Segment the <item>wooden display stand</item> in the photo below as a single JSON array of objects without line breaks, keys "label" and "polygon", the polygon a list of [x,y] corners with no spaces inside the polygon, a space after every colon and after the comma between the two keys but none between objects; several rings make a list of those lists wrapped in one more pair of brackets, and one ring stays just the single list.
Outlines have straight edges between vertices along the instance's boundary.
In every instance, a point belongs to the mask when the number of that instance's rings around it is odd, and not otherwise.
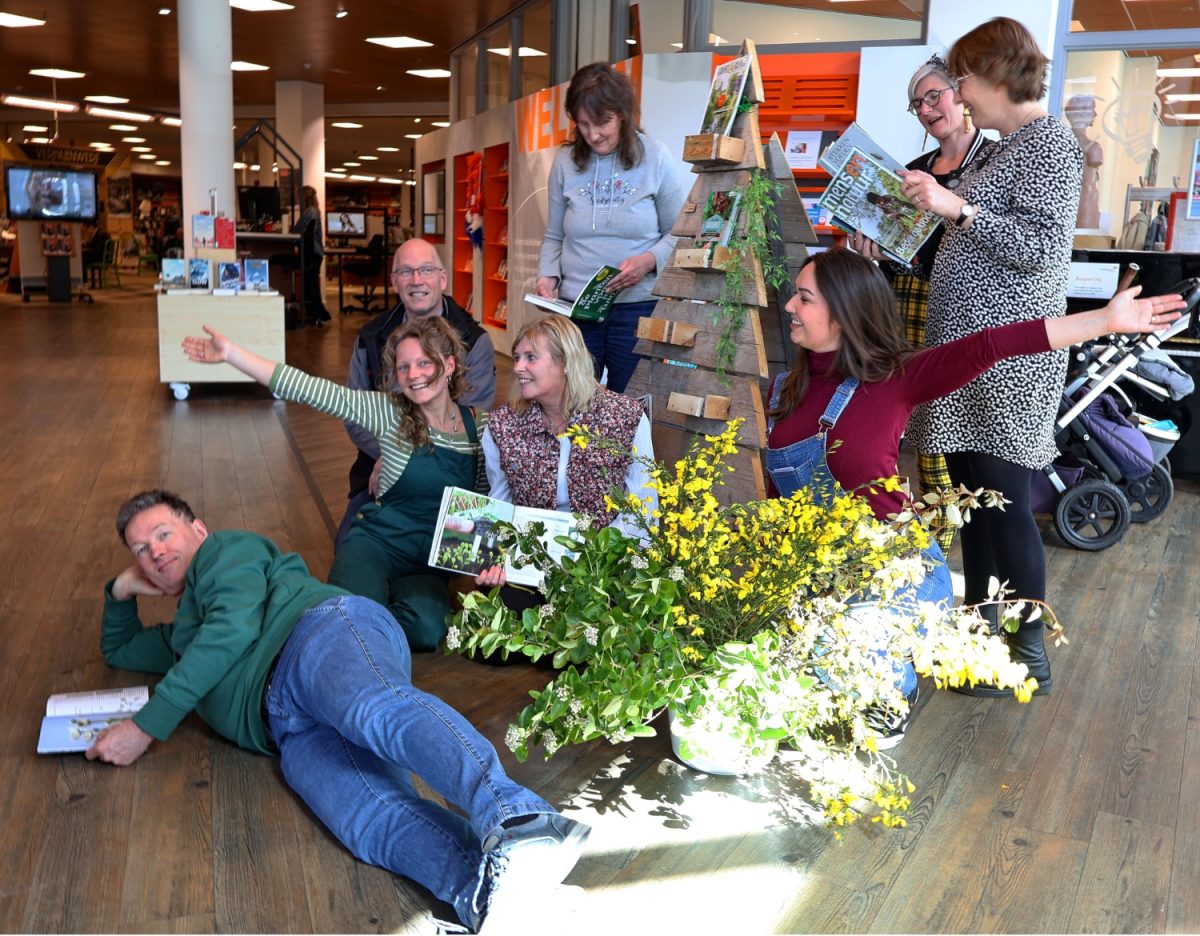
[{"label": "wooden display stand", "polygon": [[[749,258],[742,301],[748,314],[734,338],[735,351],[723,377],[716,372],[717,344],[723,327],[713,323],[724,285],[721,267],[737,258],[726,248],[694,248],[709,194],[744,185],[756,171],[782,181],[778,205],[768,212],[768,221],[784,239],[779,243],[792,277],[807,255],[803,241],[816,242],[778,139],[773,139],[768,153],[764,153],[758,122],[758,104],[764,99],[761,73],[753,42],[743,44],[743,53],[753,57],[744,95],[754,106],[738,115],[728,137],[688,137],[696,179],[671,232],[679,238],[677,250],[655,284],[654,293],[660,297],[652,317],[640,319],[635,351],[641,358],[626,393],[651,396],[655,456],[669,465],[684,454],[697,434],[720,434],[727,419],[743,418],[735,455],[729,460],[735,470],[713,494],[726,503],[766,497],[761,451],[766,445],[766,420],[762,383],[769,375],[769,362],[781,369],[787,356],[781,309],[772,307],[761,267],[755,258]],[[745,231],[746,217],[741,213],[734,236]],[[726,160],[740,150],[732,165]]]},{"label": "wooden display stand", "polygon": [[170,384],[176,399],[186,399],[193,383],[253,382],[251,378],[227,364],[204,364],[189,361],[180,348],[184,336],[203,336],[202,325],[209,325],[251,351],[278,362],[285,362],[285,320],[284,299],[281,295],[266,296],[243,293],[235,296],[189,295],[159,294],[157,309],[159,341],[160,381]]}]

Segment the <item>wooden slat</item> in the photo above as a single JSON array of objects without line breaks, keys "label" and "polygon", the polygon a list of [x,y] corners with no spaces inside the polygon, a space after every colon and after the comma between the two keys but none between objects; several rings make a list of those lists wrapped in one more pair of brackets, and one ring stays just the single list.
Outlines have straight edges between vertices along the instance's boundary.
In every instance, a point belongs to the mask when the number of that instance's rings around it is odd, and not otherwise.
[{"label": "wooden slat", "polygon": [[[713,312],[718,308],[713,304],[692,302],[684,300],[660,299],[655,307],[653,318],[691,324],[697,327],[694,346],[688,347],[655,341],[639,340],[634,349],[636,354],[648,358],[666,358],[688,363],[709,364],[716,359],[716,343],[720,334],[719,327],[713,324]],[[734,357],[728,369],[729,373],[767,377],[767,358],[764,352],[759,311],[750,307],[742,327],[732,337],[736,349]],[[643,363],[639,367],[649,366]]]},{"label": "wooden slat", "polygon": [[[716,271],[696,272],[669,266],[660,274],[652,292],[655,296],[682,299],[692,299],[708,302],[718,302],[721,297],[725,279],[724,274]],[[765,306],[768,300],[766,287],[758,261],[753,261],[753,275],[746,277],[741,302],[748,306]]]},{"label": "wooden slat", "polygon": [[[749,171],[745,169],[714,169],[700,173],[696,178],[680,212],[671,229],[671,234],[687,240],[693,240],[698,237],[709,195],[717,190],[731,192],[735,189],[746,184],[749,178]],[[735,228],[738,235],[743,234],[745,230],[746,216],[740,213]]]},{"label": "wooden slat", "polygon": [[[766,498],[766,488],[761,453],[755,448],[740,446],[728,462],[735,470],[725,476],[725,483],[714,491],[714,495],[722,503],[746,502]],[[652,428],[656,459],[670,466],[685,455],[697,436],[694,432],[686,431],[662,421],[657,421]]]},{"label": "wooden slat", "polygon": [[744,418],[737,442],[756,448],[765,446],[766,440],[764,408],[758,381],[730,375],[728,387],[724,385],[713,371],[681,367],[645,359],[638,366],[625,391],[632,396],[652,395],[654,420],[694,432],[715,434],[724,430],[725,422],[670,413],[664,408],[671,392],[699,396],[730,396],[733,402],[729,419]]},{"label": "wooden slat", "polygon": [[1101,812],[1097,815],[1079,888],[1067,928],[1068,932],[1162,933],[1165,929],[1170,870],[1175,837],[1172,829]]}]

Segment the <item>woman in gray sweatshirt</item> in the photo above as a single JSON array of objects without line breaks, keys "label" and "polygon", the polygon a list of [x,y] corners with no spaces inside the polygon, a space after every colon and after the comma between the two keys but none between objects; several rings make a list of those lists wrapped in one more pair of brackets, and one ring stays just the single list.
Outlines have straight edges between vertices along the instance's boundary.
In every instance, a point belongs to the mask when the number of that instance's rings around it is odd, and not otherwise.
[{"label": "woman in gray sweatshirt", "polygon": [[637,127],[635,89],[630,79],[607,63],[595,63],[577,70],[567,91],[565,108],[577,127],[574,136],[556,156],[549,175],[547,229],[540,253],[536,291],[540,295],[573,301],[600,267],[607,264],[621,269],[608,288],[621,294],[604,323],[578,323],[594,360],[597,380],[607,366],[609,389],[622,393],[638,362],[633,352],[638,318],[651,315],[656,301],[650,295],[658,271],[664,269],[676,242],[669,233],[683,204],[684,194],[678,175],[678,163],[662,143],[647,138]]}]

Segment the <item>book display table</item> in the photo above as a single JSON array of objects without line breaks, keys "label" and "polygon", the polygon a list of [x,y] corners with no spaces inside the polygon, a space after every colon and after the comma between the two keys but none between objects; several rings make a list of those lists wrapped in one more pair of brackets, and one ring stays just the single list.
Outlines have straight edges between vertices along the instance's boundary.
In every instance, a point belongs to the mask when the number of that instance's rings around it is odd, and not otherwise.
[{"label": "book display table", "polygon": [[205,364],[189,361],[183,354],[181,343],[184,336],[204,336],[202,325],[208,324],[239,344],[269,359],[280,362],[285,361],[285,309],[283,297],[277,294],[268,296],[245,294],[231,296],[159,294],[157,307],[159,342],[160,381],[169,384],[177,400],[186,400],[192,383],[254,382],[229,364]]}]

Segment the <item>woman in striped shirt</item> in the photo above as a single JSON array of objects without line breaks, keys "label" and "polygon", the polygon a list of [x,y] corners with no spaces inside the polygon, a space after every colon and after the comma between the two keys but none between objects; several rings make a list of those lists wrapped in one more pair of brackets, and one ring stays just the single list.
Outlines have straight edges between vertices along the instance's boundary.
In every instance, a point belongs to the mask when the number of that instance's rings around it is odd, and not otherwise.
[{"label": "woman in striped shirt", "polygon": [[446,574],[427,565],[444,488],[451,485],[485,493],[487,482],[479,441],[487,416],[455,402],[466,389],[465,352],[460,338],[442,317],[423,317],[401,326],[389,337],[383,357],[387,391],[354,390],[258,356],[205,325],[208,338],[185,338],[182,349],[191,360],[206,363],[227,362],[266,386],[283,399],[305,403],[322,412],[360,425],[379,438],[382,456],[375,501],[364,506],[335,557],[327,581],[387,606],[404,630],[412,650],[433,650],[444,635],[449,603]]}]

